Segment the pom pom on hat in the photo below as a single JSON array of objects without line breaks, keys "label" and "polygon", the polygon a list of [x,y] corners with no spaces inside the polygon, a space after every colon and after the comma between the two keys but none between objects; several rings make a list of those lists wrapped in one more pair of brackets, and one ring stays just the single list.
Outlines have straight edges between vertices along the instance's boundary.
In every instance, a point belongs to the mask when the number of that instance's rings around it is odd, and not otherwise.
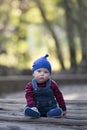
[{"label": "pom pom on hat", "polygon": [[38,69],[40,68],[44,68],[48,69],[48,70],[50,73],[50,75],[52,71],[50,62],[47,60],[47,58],[49,55],[47,53],[46,55],[38,59],[33,63],[32,70],[33,72]]}]

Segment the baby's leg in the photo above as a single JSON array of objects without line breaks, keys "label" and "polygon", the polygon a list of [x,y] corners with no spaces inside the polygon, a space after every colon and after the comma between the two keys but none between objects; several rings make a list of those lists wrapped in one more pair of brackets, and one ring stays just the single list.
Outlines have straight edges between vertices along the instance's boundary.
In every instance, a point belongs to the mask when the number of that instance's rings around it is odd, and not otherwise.
[{"label": "baby's leg", "polygon": [[63,113],[62,109],[58,107],[57,107],[53,109],[51,109],[51,110],[47,112],[47,117],[62,117]]}]

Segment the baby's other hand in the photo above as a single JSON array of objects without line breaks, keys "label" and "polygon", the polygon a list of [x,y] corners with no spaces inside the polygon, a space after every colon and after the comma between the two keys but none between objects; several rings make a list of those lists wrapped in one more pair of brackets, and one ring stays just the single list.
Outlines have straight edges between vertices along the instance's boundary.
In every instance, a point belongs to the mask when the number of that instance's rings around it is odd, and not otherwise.
[{"label": "baby's other hand", "polygon": [[67,115],[66,114],[66,111],[63,111],[63,116]]}]

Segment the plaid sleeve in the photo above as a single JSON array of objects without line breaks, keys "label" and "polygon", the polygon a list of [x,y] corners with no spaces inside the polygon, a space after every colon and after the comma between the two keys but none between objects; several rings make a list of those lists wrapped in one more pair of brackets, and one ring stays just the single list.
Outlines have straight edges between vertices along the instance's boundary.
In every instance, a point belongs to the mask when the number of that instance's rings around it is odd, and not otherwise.
[{"label": "plaid sleeve", "polygon": [[27,103],[28,106],[31,107],[35,107],[35,103],[34,98],[33,88],[31,83],[28,83],[28,85],[26,85],[25,90],[25,96]]},{"label": "plaid sleeve", "polygon": [[59,88],[56,82],[52,80],[51,82],[51,86],[55,97],[60,108],[62,108],[63,111],[66,111],[66,106],[62,93]]}]

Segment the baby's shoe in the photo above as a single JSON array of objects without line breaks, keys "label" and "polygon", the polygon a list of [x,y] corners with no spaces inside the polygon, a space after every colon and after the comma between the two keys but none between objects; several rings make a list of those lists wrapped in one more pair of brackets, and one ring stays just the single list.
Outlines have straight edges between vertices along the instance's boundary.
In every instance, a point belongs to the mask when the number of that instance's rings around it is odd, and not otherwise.
[{"label": "baby's shoe", "polygon": [[31,108],[27,106],[26,106],[24,110],[25,116],[29,116],[35,118],[39,118],[40,116],[40,112],[36,111]]}]

